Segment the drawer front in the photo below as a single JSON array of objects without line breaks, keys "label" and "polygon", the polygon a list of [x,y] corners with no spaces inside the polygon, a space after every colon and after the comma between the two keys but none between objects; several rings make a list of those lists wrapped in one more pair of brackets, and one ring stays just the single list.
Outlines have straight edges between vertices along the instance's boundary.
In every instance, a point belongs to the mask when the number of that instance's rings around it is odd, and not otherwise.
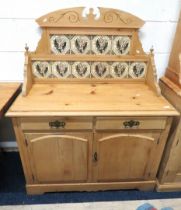
[{"label": "drawer front", "polygon": [[21,121],[21,128],[24,130],[75,130],[88,129],[92,129],[92,120],[93,119],[84,117],[85,118],[73,117],[51,117],[53,118],[47,117],[48,118],[44,117],[45,118],[22,118]]},{"label": "drawer front", "polygon": [[124,129],[164,129],[166,124],[166,117],[152,118],[153,117],[143,118],[145,117],[133,118],[129,117],[129,118],[116,117],[112,118],[108,117],[98,117],[96,120],[96,130],[104,130],[111,129],[109,130]]}]

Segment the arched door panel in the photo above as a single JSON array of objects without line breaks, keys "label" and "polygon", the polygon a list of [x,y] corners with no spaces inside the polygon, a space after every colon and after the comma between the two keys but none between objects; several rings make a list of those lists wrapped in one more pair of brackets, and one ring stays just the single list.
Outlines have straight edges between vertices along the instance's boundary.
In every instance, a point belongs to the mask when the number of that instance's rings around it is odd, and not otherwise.
[{"label": "arched door panel", "polygon": [[87,133],[80,134],[25,134],[28,144],[29,152],[33,173],[37,182],[41,183],[52,182],[70,182],[83,181],[87,180],[88,174],[88,142],[89,136]]},{"label": "arched door panel", "polygon": [[134,135],[128,134],[96,134],[96,144],[97,162],[95,168],[96,177],[97,181],[115,181],[138,180],[144,180],[149,177],[150,169],[150,165],[153,160],[155,150],[159,136],[159,134],[155,136],[143,134]]}]

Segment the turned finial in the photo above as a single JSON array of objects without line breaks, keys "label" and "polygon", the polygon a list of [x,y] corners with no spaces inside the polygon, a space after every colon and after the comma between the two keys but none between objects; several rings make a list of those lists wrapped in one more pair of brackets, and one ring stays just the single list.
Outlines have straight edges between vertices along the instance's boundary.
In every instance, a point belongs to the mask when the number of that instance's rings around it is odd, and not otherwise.
[{"label": "turned finial", "polygon": [[26,52],[30,51],[29,50],[29,47],[28,46],[26,42],[25,47]]},{"label": "turned finial", "polygon": [[150,52],[153,56],[154,52],[154,48],[153,45],[150,49]]}]

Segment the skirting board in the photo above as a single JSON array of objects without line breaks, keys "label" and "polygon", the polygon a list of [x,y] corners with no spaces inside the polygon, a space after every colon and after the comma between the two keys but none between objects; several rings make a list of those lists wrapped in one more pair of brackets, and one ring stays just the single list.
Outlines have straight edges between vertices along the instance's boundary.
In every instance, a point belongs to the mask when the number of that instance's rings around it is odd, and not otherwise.
[{"label": "skirting board", "polygon": [[14,141],[0,141],[0,149],[2,149],[4,151],[18,151],[18,147],[16,142]]},{"label": "skirting board", "polygon": [[176,183],[168,183],[160,184],[158,180],[156,182],[157,187],[156,185],[156,191],[159,192],[168,192],[181,191],[181,183],[180,182]]},{"label": "skirting board", "polygon": [[28,194],[42,194],[46,192],[50,192],[67,191],[98,191],[111,190],[130,189],[138,189],[144,191],[150,191],[154,190],[156,182],[154,181],[156,180],[151,180],[149,181],[137,181],[127,182],[123,182],[95,183],[66,183],[62,184],[58,183],[57,184],[53,183],[43,184],[28,184],[26,185],[26,189]]}]

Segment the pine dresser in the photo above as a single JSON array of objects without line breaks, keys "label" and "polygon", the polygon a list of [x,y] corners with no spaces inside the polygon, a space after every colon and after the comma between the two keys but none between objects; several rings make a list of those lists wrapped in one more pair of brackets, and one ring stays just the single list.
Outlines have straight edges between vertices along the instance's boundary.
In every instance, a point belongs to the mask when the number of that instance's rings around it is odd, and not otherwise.
[{"label": "pine dresser", "polygon": [[161,95],[157,81],[153,49],[147,55],[143,50],[138,35],[139,28],[144,24],[142,20],[128,13],[114,9],[104,8],[99,8],[99,12],[96,16],[91,8],[89,12],[81,8],[68,8],[70,9],[59,10],[40,17],[37,22],[43,30],[42,35],[35,52],[30,52],[26,46],[24,72],[24,83],[22,93],[11,107],[7,115],[12,117],[13,122],[25,176],[27,193],[32,194],[38,194],[55,191],[89,191],[113,189],[134,189],[147,190],[154,189],[156,182],[156,176],[173,117],[180,114]]},{"label": "pine dresser", "polygon": [[[159,173],[158,184],[157,189],[160,191],[172,191],[181,190],[181,121],[180,117],[175,117],[173,121],[173,125],[170,132],[169,138],[162,162],[161,167]],[[180,14],[180,19],[179,19],[176,33],[172,49],[170,56],[168,67],[166,70],[165,76],[160,79],[160,85],[163,95],[176,107],[179,112],[181,112],[181,12]]]}]

